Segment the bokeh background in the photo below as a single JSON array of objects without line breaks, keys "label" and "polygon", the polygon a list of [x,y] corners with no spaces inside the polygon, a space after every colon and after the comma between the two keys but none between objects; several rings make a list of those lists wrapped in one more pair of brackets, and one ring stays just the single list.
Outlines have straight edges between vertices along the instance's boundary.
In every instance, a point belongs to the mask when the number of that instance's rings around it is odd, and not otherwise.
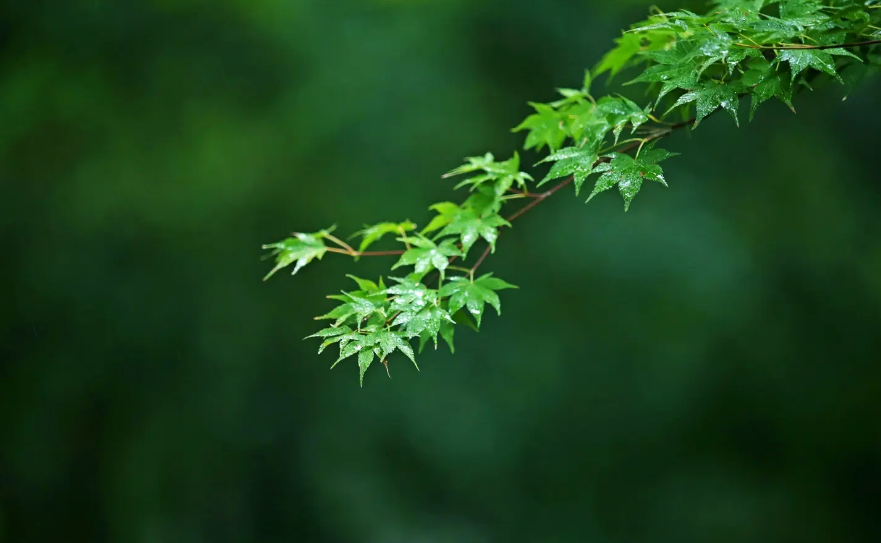
[{"label": "bokeh background", "polygon": [[[626,25],[645,16],[649,2],[565,0],[159,0],[135,2],[30,0],[4,3],[0,20],[0,219],[3,257],[0,335],[0,542],[66,541],[143,543],[252,542],[466,543],[489,542],[878,542],[881,505],[881,190],[878,163],[881,81],[869,82],[845,102],[834,85],[798,97],[798,115],[773,102],[738,131],[726,115],[713,116],[694,134],[678,134],[664,146],[685,154],[665,164],[670,189],[648,185],[625,216],[619,196],[609,193],[586,206],[569,191],[545,202],[503,237],[486,267],[522,289],[503,293],[503,317],[487,316],[481,334],[459,331],[456,356],[443,349],[422,356],[419,373],[403,358],[369,372],[361,390],[354,362],[328,371],[334,355],[317,356],[312,317],[329,309],[324,296],[348,286],[345,272],[374,278],[392,263],[334,257],[262,284],[261,244],[337,223],[343,233],[386,219],[427,221],[429,203],[450,198],[452,184],[438,177],[466,156],[491,151],[505,158],[523,139],[508,130],[529,113],[526,100],[552,100],[554,86],[575,86]],[[703,2],[681,1],[660,7],[704,10]]]}]

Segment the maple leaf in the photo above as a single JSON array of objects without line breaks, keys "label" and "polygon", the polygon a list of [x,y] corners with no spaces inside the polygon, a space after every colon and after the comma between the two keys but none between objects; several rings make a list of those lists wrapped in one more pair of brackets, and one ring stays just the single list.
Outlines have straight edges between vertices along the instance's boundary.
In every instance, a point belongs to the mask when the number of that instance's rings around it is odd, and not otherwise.
[{"label": "maple leaf", "polygon": [[752,60],[747,64],[748,68],[741,78],[741,83],[751,90],[751,97],[750,120],[753,119],[758,106],[770,99],[775,97],[787,104],[794,113],[792,102],[792,91],[790,80],[775,70],[771,63],[762,58]]},{"label": "maple leaf", "polygon": [[404,242],[415,246],[404,253],[399,260],[392,268],[393,270],[403,266],[412,265],[416,274],[423,275],[433,269],[437,269],[442,279],[449,264],[449,258],[455,256],[462,256],[461,251],[455,247],[453,240],[445,240],[438,244],[424,237],[415,237],[399,238]]},{"label": "maple leaf", "polygon": [[656,102],[657,105],[662,98],[674,90],[679,88],[688,89],[692,88],[697,84],[698,76],[697,66],[692,63],[677,63],[675,64],[660,64],[650,67],[637,77],[624,85],[629,85],[642,82],[647,83],[657,82],[662,83]]},{"label": "maple leaf", "polygon": [[475,319],[479,327],[485,304],[489,303],[500,314],[500,300],[495,291],[517,287],[492,276],[491,272],[473,281],[467,277],[454,277],[440,289],[440,296],[449,298],[449,312],[454,313],[465,307]]},{"label": "maple leaf", "polygon": [[294,263],[295,265],[292,275],[296,273],[314,259],[321,259],[327,250],[322,238],[332,231],[333,227],[314,233],[298,233],[280,242],[263,245],[263,249],[272,249],[271,256],[276,256],[276,266],[262,279],[265,281],[278,271]]},{"label": "maple leaf", "polygon": [[676,31],[664,28],[655,28],[644,31],[627,33],[615,40],[617,46],[604,55],[597,67],[591,72],[595,75],[599,75],[608,71],[610,79],[622,70],[632,64],[635,57],[640,53],[665,49],[676,37]]},{"label": "maple leaf", "polygon": [[451,221],[437,236],[441,237],[451,235],[460,235],[462,256],[467,256],[468,251],[478,239],[482,238],[490,245],[491,251],[495,252],[495,244],[498,237],[498,227],[505,226],[512,226],[509,222],[497,214],[486,217],[481,217],[473,210],[466,209],[457,211]]},{"label": "maple leaf", "polygon": [[327,314],[317,317],[316,320],[322,320],[335,319],[334,326],[340,326],[354,316],[355,323],[360,325],[364,320],[368,319],[374,315],[378,315],[383,321],[387,316],[384,302],[362,292],[354,292],[350,293],[345,292],[341,295],[328,296],[329,299],[333,299],[344,303],[335,308]]},{"label": "maple leaf", "polygon": [[526,182],[533,180],[530,175],[519,170],[520,162],[519,154],[515,152],[512,158],[503,162],[496,162],[492,154],[488,153],[482,157],[470,157],[466,159],[469,163],[459,167],[445,174],[443,178],[451,177],[482,170],[485,174],[467,179],[456,185],[455,189],[470,185],[472,191],[479,188],[485,183],[492,182],[495,193],[500,196],[506,193],[515,183],[522,188],[526,188]]},{"label": "maple leaf", "polygon": [[461,209],[459,205],[451,202],[440,202],[429,207],[429,209],[438,213],[421,232],[421,236],[440,229],[451,223],[454,219],[456,215]]},{"label": "maple leaf", "polygon": [[598,147],[612,127],[605,115],[599,111],[596,104],[587,102],[571,105],[563,111],[566,131],[577,143],[577,147]]},{"label": "maple leaf", "polygon": [[644,179],[655,181],[667,186],[662,168],[656,164],[677,154],[660,149],[644,151],[639,157],[634,158],[626,154],[614,153],[610,162],[601,164],[596,171],[605,173],[597,180],[594,189],[588,198],[588,202],[599,193],[618,185],[619,191],[625,202],[625,212],[629,210],[630,204],[641,188]]},{"label": "maple leaf", "polygon": [[323,330],[308,337],[317,337],[328,338],[322,345],[319,354],[329,345],[335,343],[339,344],[340,353],[338,358],[331,367],[332,369],[340,362],[357,354],[359,370],[359,379],[362,387],[364,375],[376,357],[383,362],[396,351],[400,351],[411,360],[418,370],[414,351],[405,334],[378,326],[374,326],[359,333],[354,332],[348,328],[331,328]]},{"label": "maple leaf", "polygon": [[421,277],[415,274],[409,276],[404,278],[389,278],[398,283],[386,289],[383,294],[392,296],[392,298],[389,310],[394,313],[407,313],[413,316],[429,305],[434,305],[438,300],[438,296],[435,290],[430,289],[421,282]]},{"label": "maple leaf", "polygon": [[364,229],[352,235],[349,239],[359,236],[364,236],[359,247],[359,252],[363,252],[372,244],[388,234],[397,234],[403,236],[407,232],[415,229],[416,225],[408,220],[400,223],[385,222],[374,225],[365,225]]},{"label": "maple leaf", "polygon": [[442,326],[445,322],[450,323],[455,322],[447,311],[437,305],[431,305],[416,313],[411,314],[401,313],[392,324],[394,326],[403,326],[406,337],[411,338],[424,334],[433,339],[436,349],[437,345],[437,337],[440,332]]},{"label": "maple leaf", "polygon": [[527,150],[533,148],[540,151],[546,145],[553,151],[559,148],[567,136],[562,127],[564,120],[560,113],[552,107],[546,104],[530,102],[529,104],[535,109],[536,113],[527,117],[521,124],[514,128],[511,132],[518,132],[524,130],[530,130],[523,147]]},{"label": "maple leaf", "polygon": [[739,102],[738,92],[734,86],[709,82],[700,84],[696,89],[681,96],[670,110],[685,104],[697,101],[697,113],[694,127],[697,128],[702,119],[721,107],[730,113],[739,127],[739,122],[737,114],[737,109]]},{"label": "maple leaf", "polygon": [[636,104],[630,100],[622,96],[615,97],[605,97],[599,100],[597,104],[597,111],[600,115],[604,116],[606,120],[614,129],[615,142],[617,142],[621,133],[627,124],[630,124],[632,128],[631,133],[649,120],[648,112],[649,108],[642,109]]},{"label": "maple leaf", "polygon": [[789,62],[792,73],[792,81],[807,68],[812,68],[831,76],[843,84],[844,82],[837,71],[833,55],[850,56],[863,62],[857,57],[844,49],[837,48],[825,50],[803,49],[794,49],[778,51],[778,60],[782,62]]},{"label": "maple leaf", "polygon": [[540,162],[555,162],[548,174],[537,186],[541,186],[549,181],[569,175],[573,176],[577,196],[585,180],[595,169],[599,157],[595,149],[587,148],[569,147],[560,150]]}]

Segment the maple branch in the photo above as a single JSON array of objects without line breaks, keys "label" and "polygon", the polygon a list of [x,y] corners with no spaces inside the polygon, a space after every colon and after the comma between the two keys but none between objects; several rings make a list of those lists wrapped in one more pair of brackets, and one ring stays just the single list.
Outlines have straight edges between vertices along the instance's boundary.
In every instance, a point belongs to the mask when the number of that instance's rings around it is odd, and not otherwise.
[{"label": "maple branch", "polygon": [[475,272],[480,266],[490,253],[492,248],[489,244],[486,248],[480,257],[474,265],[470,270],[471,277],[473,278]]},{"label": "maple branch", "polygon": [[815,46],[800,44],[789,44],[778,46],[753,45],[741,43],[735,43],[734,45],[746,48],[764,50],[796,50],[800,49],[807,50],[822,50],[840,48],[855,48],[877,44],[881,44],[881,39],[868,41],[843,44],[823,45]]},{"label": "maple branch", "polygon": [[332,253],[342,254],[354,257],[368,257],[391,256],[398,256],[403,255],[405,251],[398,250],[382,251],[366,251],[362,252],[331,247],[327,247],[326,250]]},{"label": "maple branch", "polygon": [[[528,204],[511,215],[505,220],[512,222],[532,209],[537,205],[574,181],[574,176],[570,176],[563,181],[544,192],[540,193],[532,193],[528,195],[535,198]],[[669,125],[667,129],[642,139],[630,143],[617,152],[625,153],[641,147],[647,143],[663,138],[675,131],[690,125],[696,121],[694,117],[688,120]],[[479,268],[491,252],[491,246],[487,246],[484,252],[475,264],[471,269],[472,274]],[[594,167],[602,163],[612,160],[606,156],[596,161]]]}]

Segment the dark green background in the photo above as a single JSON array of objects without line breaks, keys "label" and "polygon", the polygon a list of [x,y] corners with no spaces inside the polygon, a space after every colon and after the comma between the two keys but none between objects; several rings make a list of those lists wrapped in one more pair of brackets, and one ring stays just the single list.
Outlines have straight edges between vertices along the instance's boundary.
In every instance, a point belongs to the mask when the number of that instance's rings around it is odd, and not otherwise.
[{"label": "dark green background", "polygon": [[716,115],[692,135],[678,134],[664,146],[684,154],[665,164],[670,189],[648,185],[625,216],[619,196],[609,192],[586,206],[568,190],[541,205],[502,237],[486,268],[522,288],[503,293],[504,315],[487,315],[482,333],[459,332],[455,357],[440,349],[422,356],[420,374],[403,358],[391,360],[392,381],[378,366],[359,389],[354,362],[328,371],[334,355],[317,356],[313,317],[331,307],[323,296],[348,287],[347,272],[375,278],[391,261],[353,263],[334,254],[300,272],[263,283],[260,244],[337,223],[344,234],[385,218],[426,223],[430,203],[457,196],[439,174],[488,149],[505,158],[523,139],[507,131],[529,113],[526,100],[550,101],[556,86],[575,86],[625,26],[647,14],[647,1],[411,0],[42,1],[5,2],[0,23],[0,218],[3,260],[0,326],[0,542],[357,542],[361,543],[582,542],[877,542],[881,489],[881,224],[878,164],[879,80],[841,102],[841,87],[829,86],[797,98],[798,116],[772,102],[739,131],[728,116]]}]

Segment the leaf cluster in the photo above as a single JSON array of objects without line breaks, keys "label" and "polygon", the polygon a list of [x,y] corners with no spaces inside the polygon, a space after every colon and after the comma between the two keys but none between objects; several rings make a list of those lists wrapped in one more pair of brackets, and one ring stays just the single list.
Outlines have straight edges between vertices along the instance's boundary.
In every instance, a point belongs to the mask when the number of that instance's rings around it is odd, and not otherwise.
[{"label": "leaf cluster", "polygon": [[[330,251],[358,259],[364,256],[396,256],[397,277],[380,278],[375,282],[351,276],[358,288],[328,297],[338,304],[319,319],[329,321],[329,326],[310,336],[322,339],[319,353],[334,344],[340,352],[334,365],[349,358],[357,359],[361,381],[374,360],[387,365],[388,358],[398,351],[415,364],[415,341],[420,352],[428,342],[437,347],[439,337],[452,348],[457,325],[479,330],[486,305],[501,313],[499,291],[516,287],[488,273],[477,276],[477,270],[494,250],[501,232],[527,211],[570,182],[578,195],[590,178],[593,185],[587,200],[616,187],[627,211],[647,180],[668,186],[661,162],[678,154],[656,147],[657,141],[682,128],[697,129],[705,118],[722,109],[739,125],[741,101],[748,101],[750,120],[761,105],[773,99],[794,110],[793,99],[800,92],[828,82],[843,84],[845,99],[862,80],[881,71],[881,0],[715,0],[706,15],[688,11],[658,12],[624,32],[615,45],[583,79],[579,88],[559,88],[560,99],[549,103],[530,103],[533,112],[512,130],[525,133],[524,149],[548,154],[534,166],[549,168],[538,183],[523,167],[518,152],[500,162],[492,153],[472,157],[442,177],[460,179],[454,188],[468,190],[461,203],[446,201],[431,205],[427,225],[421,229],[409,221],[370,224],[352,236],[360,239],[358,250],[332,235],[333,227],[310,234],[300,233],[266,246],[276,263],[266,278],[291,265],[294,273]],[[625,88],[639,84],[644,92],[644,106],[621,94],[594,97],[596,78],[605,75],[608,81],[630,71]],[[367,252],[374,244],[395,241],[395,250]],[[526,203],[509,216],[502,216],[503,207]],[[558,184],[543,193],[534,190],[554,180]],[[484,252],[475,259],[471,249],[482,243]]]}]

